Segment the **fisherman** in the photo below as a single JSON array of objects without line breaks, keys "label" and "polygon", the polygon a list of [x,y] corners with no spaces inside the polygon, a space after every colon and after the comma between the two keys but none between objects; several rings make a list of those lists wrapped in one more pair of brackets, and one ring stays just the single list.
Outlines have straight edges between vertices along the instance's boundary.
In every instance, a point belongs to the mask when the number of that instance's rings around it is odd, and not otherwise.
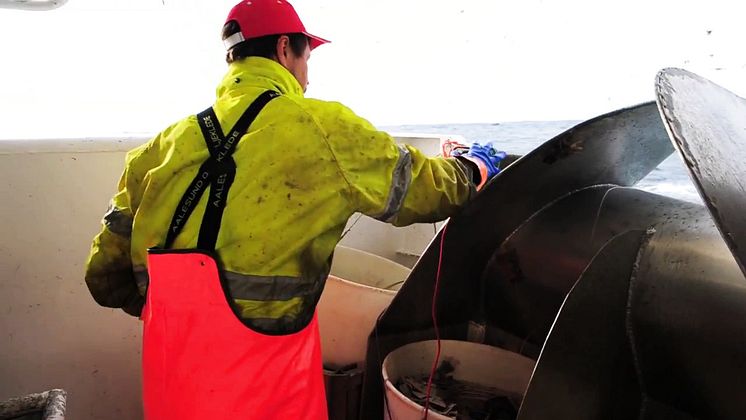
[{"label": "fisherman", "polygon": [[454,214],[490,178],[496,175],[502,155],[489,146],[458,147],[459,157],[428,157],[409,145],[398,145],[390,135],[377,129],[343,105],[304,97],[310,51],[329,41],[308,33],[292,6],[284,0],[252,0],[239,2],[229,13],[222,34],[227,53],[228,72],[218,87],[213,107],[175,123],[143,145],[128,152],[118,191],[103,219],[103,230],[94,240],[87,265],[86,284],[99,305],[118,308],[143,320],[143,399],[146,418],[155,419],[323,419],[327,417],[316,310],[330,267],[333,251],[350,216],[356,211],[398,226],[442,220]]}]

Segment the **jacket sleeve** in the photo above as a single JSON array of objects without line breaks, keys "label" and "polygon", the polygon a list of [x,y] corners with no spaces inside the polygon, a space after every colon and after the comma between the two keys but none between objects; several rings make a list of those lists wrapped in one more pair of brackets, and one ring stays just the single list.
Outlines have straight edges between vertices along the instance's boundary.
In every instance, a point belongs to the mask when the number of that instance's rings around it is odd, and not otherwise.
[{"label": "jacket sleeve", "polygon": [[144,297],[138,289],[133,270],[131,258],[131,234],[135,209],[132,208],[131,185],[134,178],[131,174],[131,156],[140,150],[136,149],[128,154],[127,165],[119,182],[117,194],[112,198],[109,207],[102,220],[102,230],[94,239],[86,267],[85,280],[90,292],[97,303],[106,307],[121,308],[130,315],[139,316],[144,304]]},{"label": "jacket sleeve", "polygon": [[442,220],[454,214],[476,191],[471,168],[454,158],[428,157],[412,146],[397,144],[389,134],[376,129],[366,120],[356,115],[349,109],[338,103],[328,103],[333,110],[334,118],[323,118],[327,140],[342,173],[350,187],[353,205],[357,211],[397,226],[403,226],[420,222],[432,222]]}]

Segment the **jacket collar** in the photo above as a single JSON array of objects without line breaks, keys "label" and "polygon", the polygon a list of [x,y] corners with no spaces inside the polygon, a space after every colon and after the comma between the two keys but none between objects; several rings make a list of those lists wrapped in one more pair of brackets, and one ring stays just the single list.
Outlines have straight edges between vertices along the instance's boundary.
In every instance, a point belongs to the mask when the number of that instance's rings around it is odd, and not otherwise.
[{"label": "jacket collar", "polygon": [[217,96],[220,97],[233,90],[240,89],[246,87],[257,87],[265,89],[272,89],[277,91],[284,95],[292,95],[303,96],[303,91],[297,79],[284,67],[275,61],[261,57],[249,57],[247,58],[230,64],[227,73],[217,88]]}]

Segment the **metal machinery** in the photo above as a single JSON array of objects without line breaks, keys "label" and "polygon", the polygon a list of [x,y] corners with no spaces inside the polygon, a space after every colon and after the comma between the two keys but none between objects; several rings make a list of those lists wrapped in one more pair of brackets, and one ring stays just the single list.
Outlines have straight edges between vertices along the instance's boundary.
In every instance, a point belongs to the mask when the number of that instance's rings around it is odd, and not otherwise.
[{"label": "metal machinery", "polygon": [[[738,379],[746,376],[746,165],[746,100],[684,69],[664,69],[656,78],[656,101],[612,112],[585,122],[561,134],[510,165],[437,235],[369,336],[361,414],[364,419],[382,419],[381,361],[389,352],[405,344],[435,338],[431,308],[437,269],[441,263],[436,313],[441,338],[481,342],[528,355],[538,361],[519,411],[518,419],[740,419],[746,417],[746,387]],[[685,202],[631,188],[675,150],[682,156],[706,206]]]}]

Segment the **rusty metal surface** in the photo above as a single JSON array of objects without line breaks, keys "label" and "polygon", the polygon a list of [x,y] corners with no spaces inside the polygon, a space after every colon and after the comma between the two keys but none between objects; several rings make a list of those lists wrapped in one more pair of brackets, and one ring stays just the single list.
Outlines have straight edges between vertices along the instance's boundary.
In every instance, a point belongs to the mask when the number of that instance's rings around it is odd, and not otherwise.
[{"label": "rusty metal surface", "polygon": [[671,68],[660,71],[656,80],[657,102],[671,138],[689,170],[691,176],[705,203],[710,210],[725,240],[736,257],[742,271],[746,274],[746,164],[746,100],[702,77],[681,69]]},{"label": "rusty metal surface", "polygon": [[[582,123],[557,136],[515,162],[489,183],[483,191],[458,215],[452,218],[447,227],[437,309],[442,339],[466,339],[470,324],[485,325],[489,344],[505,346],[506,342],[521,344],[521,338],[488,320],[497,318],[495,306],[489,300],[495,297],[484,293],[492,279],[482,275],[495,250],[520,226],[547,205],[579,190],[595,186],[602,188],[634,185],[674,151],[653,102],[612,112]],[[441,238],[438,234],[416,265],[407,281],[377,324],[376,329],[369,337],[361,416],[367,419],[380,419],[382,414],[382,399],[380,369],[382,359],[395,348],[414,341],[434,338],[430,313]],[[538,348],[543,341],[543,337],[536,339],[533,347]]]}]

